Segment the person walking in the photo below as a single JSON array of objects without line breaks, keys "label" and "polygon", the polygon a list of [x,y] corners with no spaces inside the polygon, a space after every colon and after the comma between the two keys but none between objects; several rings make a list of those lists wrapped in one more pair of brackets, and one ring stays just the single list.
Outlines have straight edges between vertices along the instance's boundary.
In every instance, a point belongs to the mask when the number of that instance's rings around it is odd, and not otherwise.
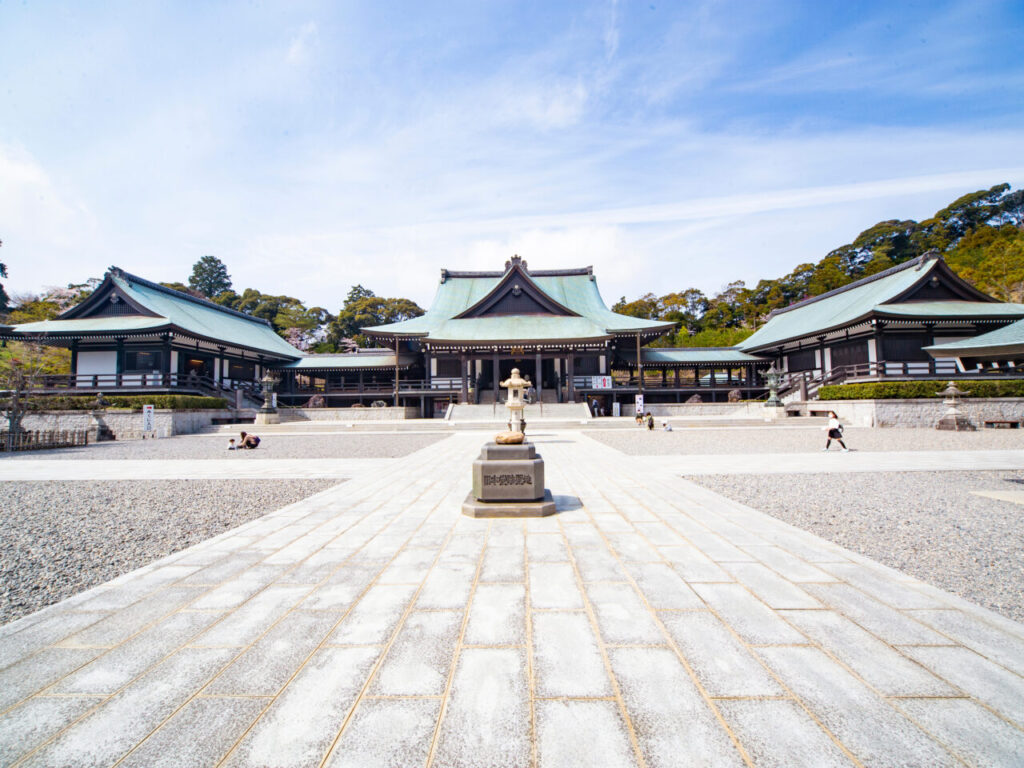
[{"label": "person walking", "polygon": [[835,411],[829,411],[829,419],[826,427],[827,433],[826,445],[822,450],[827,452],[833,439],[839,443],[843,452],[849,452],[849,451],[842,439],[843,435],[843,428]]},{"label": "person walking", "polygon": [[648,431],[653,431],[654,427],[654,417],[649,411],[646,415],[646,423]]}]

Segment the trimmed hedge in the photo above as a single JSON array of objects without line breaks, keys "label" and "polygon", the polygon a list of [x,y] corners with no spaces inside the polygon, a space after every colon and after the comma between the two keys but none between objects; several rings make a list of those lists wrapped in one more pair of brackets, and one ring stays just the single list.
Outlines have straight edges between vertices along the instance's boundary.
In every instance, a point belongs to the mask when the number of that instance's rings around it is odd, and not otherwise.
[{"label": "trimmed hedge", "polygon": [[[218,397],[156,394],[154,395],[103,395],[110,409],[129,409],[141,411],[143,405],[152,404],[156,409],[192,410],[224,409],[227,405],[226,399]],[[95,405],[95,397],[91,396],[42,397],[35,403],[38,410],[91,410]]]},{"label": "trimmed hedge", "polygon": [[[821,386],[818,391],[818,399],[825,400],[900,399],[923,398],[940,398],[939,392],[946,388],[948,381],[904,381],[857,383]],[[966,393],[964,398],[1024,397],[1024,380],[1004,380],[994,381],[973,380],[955,382],[957,387]]]}]

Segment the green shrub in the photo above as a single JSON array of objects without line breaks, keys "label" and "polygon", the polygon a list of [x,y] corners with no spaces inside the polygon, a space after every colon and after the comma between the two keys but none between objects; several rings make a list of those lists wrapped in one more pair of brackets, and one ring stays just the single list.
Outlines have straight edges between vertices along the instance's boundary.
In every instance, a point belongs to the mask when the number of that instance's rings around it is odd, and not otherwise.
[{"label": "green shrub", "polygon": [[[224,409],[227,404],[225,398],[200,396],[156,394],[154,395],[103,395],[110,409],[128,409],[141,411],[143,405],[152,404],[156,409],[191,410]],[[95,396],[71,396],[65,397],[54,396],[39,399],[34,407],[41,410],[91,410],[95,404]]]},{"label": "green shrub", "polygon": [[[818,397],[823,400],[899,399],[922,398],[940,398],[940,393],[947,385],[947,381],[894,381],[886,382],[855,383],[823,386],[818,390]],[[999,380],[997,381],[956,381],[956,386],[966,393],[964,398],[1024,397],[1024,380]]]}]

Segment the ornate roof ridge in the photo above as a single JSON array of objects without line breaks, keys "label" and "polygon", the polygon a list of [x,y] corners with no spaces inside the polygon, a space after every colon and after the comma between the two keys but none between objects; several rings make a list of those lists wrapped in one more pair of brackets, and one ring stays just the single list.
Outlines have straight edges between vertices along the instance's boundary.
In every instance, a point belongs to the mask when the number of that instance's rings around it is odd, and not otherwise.
[{"label": "ornate roof ridge", "polygon": [[[593,266],[552,270],[528,270],[524,264],[522,268],[530,277],[556,277],[579,276],[593,276]],[[501,271],[457,271],[441,268],[441,282],[445,283],[447,279],[456,278],[470,279],[477,278],[491,278],[498,279],[507,274],[508,269]]]}]

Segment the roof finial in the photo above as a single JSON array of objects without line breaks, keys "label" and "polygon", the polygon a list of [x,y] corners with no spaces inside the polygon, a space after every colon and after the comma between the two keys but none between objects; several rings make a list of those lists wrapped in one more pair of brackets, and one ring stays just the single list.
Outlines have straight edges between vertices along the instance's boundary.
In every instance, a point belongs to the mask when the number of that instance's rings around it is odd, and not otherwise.
[{"label": "roof finial", "polygon": [[527,268],[527,262],[517,255],[513,255],[511,259],[505,262],[505,271],[508,271],[514,267],[518,267],[525,271]]}]

